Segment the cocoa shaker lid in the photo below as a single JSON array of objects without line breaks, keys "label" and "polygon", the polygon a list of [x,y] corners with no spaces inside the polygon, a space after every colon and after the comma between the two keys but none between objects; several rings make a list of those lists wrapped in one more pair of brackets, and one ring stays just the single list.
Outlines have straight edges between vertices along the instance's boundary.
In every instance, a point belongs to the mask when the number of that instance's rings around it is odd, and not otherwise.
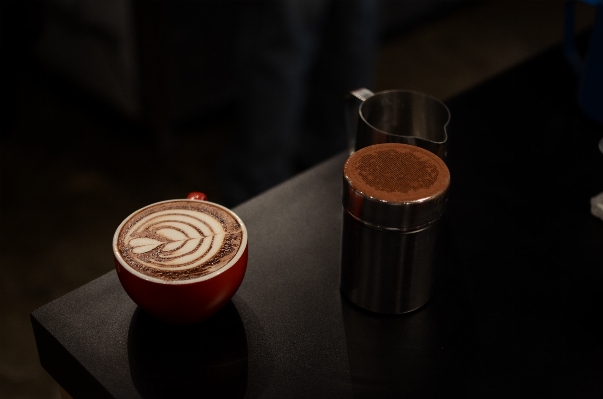
[{"label": "cocoa shaker lid", "polygon": [[361,149],[350,156],[344,166],[343,180],[344,184],[343,197],[343,205],[350,214],[364,223],[378,228],[404,230],[410,230],[424,227],[440,218],[445,209],[450,179],[450,173],[445,163],[434,153],[416,146],[398,143],[375,144]]}]

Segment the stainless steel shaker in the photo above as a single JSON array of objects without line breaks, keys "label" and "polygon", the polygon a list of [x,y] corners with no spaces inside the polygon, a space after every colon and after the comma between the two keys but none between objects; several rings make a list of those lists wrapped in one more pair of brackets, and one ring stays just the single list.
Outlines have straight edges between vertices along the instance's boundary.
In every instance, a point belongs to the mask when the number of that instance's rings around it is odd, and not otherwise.
[{"label": "stainless steel shaker", "polygon": [[449,170],[440,157],[425,149],[401,143],[387,143],[369,146],[358,150],[347,159],[343,173],[343,221],[340,288],[343,295],[360,307],[377,313],[398,314],[409,312],[423,306],[433,294],[434,282],[434,260],[439,227],[439,221],[445,210],[450,179]]}]

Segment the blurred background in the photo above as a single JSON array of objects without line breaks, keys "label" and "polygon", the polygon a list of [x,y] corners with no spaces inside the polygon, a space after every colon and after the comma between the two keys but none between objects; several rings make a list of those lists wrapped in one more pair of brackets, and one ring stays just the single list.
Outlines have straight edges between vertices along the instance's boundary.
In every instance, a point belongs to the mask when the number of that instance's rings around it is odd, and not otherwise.
[{"label": "blurred background", "polygon": [[[289,160],[289,174],[233,193],[237,173],[228,162],[248,132],[255,110],[249,117],[250,93],[241,71],[257,71],[241,57],[241,41],[250,18],[258,32],[264,32],[260,11],[248,7],[268,8],[267,2],[209,1],[48,0],[44,1],[1,1],[1,27],[0,250],[0,398],[59,398],[59,388],[39,365],[28,313],[113,269],[110,243],[115,228],[129,213],[152,202],[185,196],[189,191],[203,190],[212,201],[233,206],[330,155]],[[372,90],[407,89],[424,92],[444,101],[562,41],[564,1],[377,0],[373,17],[363,13],[375,35],[374,47],[358,47],[355,57],[369,65],[361,80]],[[592,26],[595,9],[580,3],[577,9],[577,27],[580,32]],[[306,113],[298,112],[294,125],[312,126]],[[257,62],[256,47],[252,47],[250,63]],[[255,163],[242,159],[239,169]],[[340,108],[337,96],[330,106]],[[327,7],[322,18],[331,18]],[[314,19],[320,2],[315,0]]]}]

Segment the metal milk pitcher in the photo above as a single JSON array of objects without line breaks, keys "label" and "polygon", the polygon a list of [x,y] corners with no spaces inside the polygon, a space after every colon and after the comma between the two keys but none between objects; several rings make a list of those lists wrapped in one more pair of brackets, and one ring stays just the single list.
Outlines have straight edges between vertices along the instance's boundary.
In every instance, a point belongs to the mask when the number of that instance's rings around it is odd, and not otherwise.
[{"label": "metal milk pitcher", "polygon": [[447,125],[450,119],[450,113],[448,109],[441,101],[422,93],[404,90],[391,90],[374,93],[367,89],[361,88],[350,93],[346,98],[346,110],[348,127],[348,145],[351,153],[369,145],[384,143],[400,143],[418,146],[434,153],[444,160],[446,159]]}]

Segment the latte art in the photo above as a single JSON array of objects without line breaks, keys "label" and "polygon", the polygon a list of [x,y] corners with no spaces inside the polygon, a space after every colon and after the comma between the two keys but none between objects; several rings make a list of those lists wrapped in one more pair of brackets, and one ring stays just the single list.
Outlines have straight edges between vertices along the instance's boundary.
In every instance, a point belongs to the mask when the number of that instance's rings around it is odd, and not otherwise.
[{"label": "latte art", "polygon": [[133,215],[124,224],[119,234],[117,242],[118,251],[126,263],[135,270],[148,276],[170,281],[195,279],[212,273],[229,264],[241,249],[243,238],[243,228],[237,219],[226,210],[213,204],[201,201],[183,200],[165,202],[150,206]]}]

